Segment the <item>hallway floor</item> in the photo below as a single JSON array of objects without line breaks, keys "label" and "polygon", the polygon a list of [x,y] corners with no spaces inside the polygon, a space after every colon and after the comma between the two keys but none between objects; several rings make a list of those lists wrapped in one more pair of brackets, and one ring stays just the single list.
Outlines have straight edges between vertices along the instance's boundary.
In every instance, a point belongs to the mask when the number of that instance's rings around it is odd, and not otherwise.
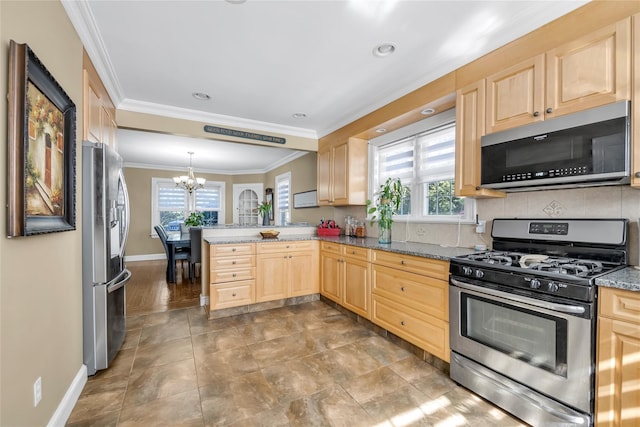
[{"label": "hallway floor", "polygon": [[[210,321],[202,308],[195,306],[160,311],[138,307],[138,313],[128,317],[128,331],[125,344],[110,368],[90,377],[68,421],[68,426],[405,426],[525,426],[522,423],[457,385],[440,371],[322,302],[315,302]],[[135,277],[136,269],[152,262],[130,264]],[[153,279],[157,286],[169,286],[160,279]],[[177,286],[189,286],[188,281]]]}]

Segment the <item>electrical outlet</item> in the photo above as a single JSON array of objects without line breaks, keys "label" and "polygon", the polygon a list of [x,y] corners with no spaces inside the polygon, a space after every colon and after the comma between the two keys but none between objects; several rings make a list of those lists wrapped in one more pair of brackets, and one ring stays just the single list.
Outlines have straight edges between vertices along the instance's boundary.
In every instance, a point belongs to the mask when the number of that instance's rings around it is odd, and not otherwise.
[{"label": "electrical outlet", "polygon": [[419,236],[424,236],[426,233],[425,227],[422,225],[418,225],[416,230],[416,234]]},{"label": "electrical outlet", "polygon": [[486,229],[486,220],[478,220],[477,223],[475,230],[476,233],[480,234],[485,233]]},{"label": "electrical outlet", "polygon": [[34,408],[38,405],[41,400],[42,396],[42,382],[41,377],[38,377],[34,383],[33,387],[34,397]]}]

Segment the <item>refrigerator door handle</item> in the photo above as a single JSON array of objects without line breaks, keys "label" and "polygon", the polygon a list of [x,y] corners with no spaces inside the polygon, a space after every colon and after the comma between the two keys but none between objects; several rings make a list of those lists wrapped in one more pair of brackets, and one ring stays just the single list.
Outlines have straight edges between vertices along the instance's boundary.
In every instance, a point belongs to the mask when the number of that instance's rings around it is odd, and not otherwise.
[{"label": "refrigerator door handle", "polygon": [[111,293],[119,289],[125,285],[131,278],[131,272],[126,268],[119,276],[107,285],[107,293]]}]

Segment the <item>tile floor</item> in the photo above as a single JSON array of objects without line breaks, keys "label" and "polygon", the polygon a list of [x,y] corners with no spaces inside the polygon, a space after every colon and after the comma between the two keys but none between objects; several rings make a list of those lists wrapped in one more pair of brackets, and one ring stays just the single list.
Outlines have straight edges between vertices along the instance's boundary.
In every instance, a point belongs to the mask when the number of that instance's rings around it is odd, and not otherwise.
[{"label": "tile floor", "polygon": [[403,426],[525,426],[520,422],[455,384],[444,374],[407,351],[378,335],[321,301],[209,321],[201,308],[182,309],[128,318],[128,332],[125,344],[111,367],[89,379],[68,422],[68,426]]}]

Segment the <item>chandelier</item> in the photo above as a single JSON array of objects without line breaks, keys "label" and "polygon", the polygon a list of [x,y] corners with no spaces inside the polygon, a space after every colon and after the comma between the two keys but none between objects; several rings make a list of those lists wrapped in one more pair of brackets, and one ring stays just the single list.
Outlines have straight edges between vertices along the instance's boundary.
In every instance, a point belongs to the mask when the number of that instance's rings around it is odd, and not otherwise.
[{"label": "chandelier", "polygon": [[192,164],[192,157],[195,152],[187,152],[190,156],[190,164],[188,170],[188,175],[185,175],[173,177],[176,186],[183,188],[190,193],[198,189],[203,188],[206,181],[204,178],[197,178],[194,176]]}]

